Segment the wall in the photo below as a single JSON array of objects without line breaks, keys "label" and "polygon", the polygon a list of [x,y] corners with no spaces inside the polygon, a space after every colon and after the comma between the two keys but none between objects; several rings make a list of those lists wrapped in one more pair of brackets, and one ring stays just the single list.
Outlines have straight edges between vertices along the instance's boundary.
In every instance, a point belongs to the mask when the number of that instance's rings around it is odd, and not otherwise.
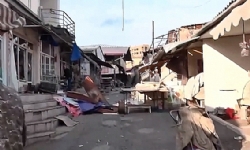
[{"label": "wall", "polygon": [[105,61],[105,59],[102,51],[100,47],[96,50],[96,55],[100,60]]},{"label": "wall", "polygon": [[40,0],[40,5],[44,7],[42,8],[49,8],[53,9],[60,10],[60,0]]},{"label": "wall", "polygon": [[24,4],[36,14],[38,15],[39,12],[40,0],[19,0]]},{"label": "wall", "polygon": [[[114,74],[114,69],[113,68],[109,68],[104,66],[102,66],[102,69],[101,74],[103,75],[107,74],[108,75]],[[119,72],[119,68],[115,65],[111,65],[115,68],[115,73],[118,73]]]},{"label": "wall", "polygon": [[133,66],[138,65],[139,65],[140,61],[141,61],[143,56],[143,52],[147,51],[149,49],[149,45],[145,44],[141,44],[143,45],[131,46],[130,49],[131,55],[133,62]]},{"label": "wall", "polygon": [[198,62],[197,62],[198,60],[203,58],[202,54],[200,54],[196,52],[192,51],[195,50],[197,50],[201,52],[202,52],[202,48],[201,47],[199,48],[193,48],[187,51],[191,52],[187,54],[188,58],[188,75],[189,77],[194,76],[196,76],[198,73]]},{"label": "wall", "polygon": [[[242,42],[242,36],[233,36],[231,37],[224,37],[219,39],[215,41],[211,39],[205,39],[203,42],[203,53],[204,71],[205,93],[206,98],[205,103],[208,109],[208,110],[212,110],[216,107],[233,107],[237,104],[235,99],[241,95],[242,95],[242,91],[244,86],[249,79],[247,71],[250,70],[250,57],[240,57],[241,48],[239,47],[239,43]],[[249,34],[246,39],[250,38]]]}]

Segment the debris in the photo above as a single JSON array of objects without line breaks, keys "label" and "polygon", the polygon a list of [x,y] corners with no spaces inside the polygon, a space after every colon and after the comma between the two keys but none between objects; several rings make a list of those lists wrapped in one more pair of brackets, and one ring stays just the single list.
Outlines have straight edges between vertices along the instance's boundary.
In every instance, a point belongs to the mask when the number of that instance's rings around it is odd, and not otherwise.
[{"label": "debris", "polygon": [[63,121],[64,124],[69,127],[72,127],[78,124],[79,123],[71,119],[67,116],[61,115],[60,115],[56,117],[57,119]]},{"label": "debris", "polygon": [[243,140],[243,137],[241,136],[237,136],[233,138],[236,140]]},{"label": "debris", "polygon": [[79,148],[83,147],[83,145],[79,145]]}]

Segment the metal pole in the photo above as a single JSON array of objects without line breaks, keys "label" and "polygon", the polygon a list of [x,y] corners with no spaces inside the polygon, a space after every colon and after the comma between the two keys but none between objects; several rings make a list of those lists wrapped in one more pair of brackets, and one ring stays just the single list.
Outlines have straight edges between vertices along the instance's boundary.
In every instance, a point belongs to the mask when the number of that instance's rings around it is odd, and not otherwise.
[{"label": "metal pole", "polygon": [[154,21],[152,21],[152,42],[153,52],[153,56],[154,54]]},{"label": "metal pole", "polygon": [[122,13],[123,17],[122,15],[123,19],[123,23],[122,21],[123,24],[122,27],[122,31],[124,31],[124,0],[122,0]]}]

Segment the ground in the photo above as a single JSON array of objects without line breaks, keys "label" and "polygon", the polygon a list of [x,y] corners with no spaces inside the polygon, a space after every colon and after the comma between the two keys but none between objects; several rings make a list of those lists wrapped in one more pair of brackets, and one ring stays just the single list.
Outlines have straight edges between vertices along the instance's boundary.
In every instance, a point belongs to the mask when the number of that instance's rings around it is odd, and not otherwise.
[{"label": "ground", "polygon": [[[25,150],[90,150],[157,150],[175,150],[175,136],[176,130],[172,127],[174,123],[167,112],[164,113],[133,113],[125,116],[121,115],[108,115],[96,114],[81,116],[75,119],[79,121],[79,123],[75,128],[75,129],[66,136],[58,140],[47,141],[29,146]],[[249,149],[250,147],[244,149],[241,142],[236,140],[233,138],[239,136],[233,132],[226,127],[216,122],[215,121],[215,126],[217,131],[219,135],[225,150],[238,150]],[[111,94],[109,97],[109,101],[114,102],[122,98],[121,94]]]}]

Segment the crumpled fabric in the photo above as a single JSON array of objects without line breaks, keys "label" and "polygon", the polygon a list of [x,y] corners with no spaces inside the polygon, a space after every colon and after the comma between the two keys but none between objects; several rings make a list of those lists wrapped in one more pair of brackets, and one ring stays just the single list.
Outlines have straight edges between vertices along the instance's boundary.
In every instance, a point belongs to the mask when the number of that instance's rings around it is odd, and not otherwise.
[{"label": "crumpled fabric", "polygon": [[14,90],[7,87],[0,83],[0,150],[23,150],[26,140],[26,133],[25,118],[24,111],[21,99],[18,95]]},{"label": "crumpled fabric", "polygon": [[181,107],[179,110],[182,121],[181,125],[177,126],[176,146],[176,150],[183,150],[190,142],[197,147],[202,150],[217,150],[213,144],[220,145],[219,142],[213,123],[213,122],[210,118],[204,117],[198,108],[190,107]]},{"label": "crumpled fabric", "polygon": [[184,88],[184,98],[188,100],[192,100],[194,96],[198,93],[199,93],[200,89],[200,88],[204,86],[204,73],[201,73],[197,75],[188,79],[186,86]]}]

